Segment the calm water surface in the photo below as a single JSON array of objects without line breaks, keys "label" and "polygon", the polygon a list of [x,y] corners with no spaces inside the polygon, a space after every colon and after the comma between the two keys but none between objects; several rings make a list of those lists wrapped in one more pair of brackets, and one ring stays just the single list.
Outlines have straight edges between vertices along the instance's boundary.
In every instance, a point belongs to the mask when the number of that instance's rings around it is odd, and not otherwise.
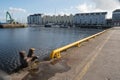
[{"label": "calm water surface", "polygon": [[30,28],[25,28],[7,29],[0,29],[0,69],[7,72],[12,72],[16,67],[20,65],[19,60],[19,54],[18,56],[19,51],[24,50],[25,50],[27,54],[28,51],[30,47],[31,49],[32,47],[36,48],[36,50],[35,54],[39,56],[41,61],[44,57],[45,57],[49,55],[52,50],[70,43],[81,39],[96,33],[102,30],[96,29],[89,29],[71,28],[42,28],[38,27],[34,28],[35,27],[28,27]]}]

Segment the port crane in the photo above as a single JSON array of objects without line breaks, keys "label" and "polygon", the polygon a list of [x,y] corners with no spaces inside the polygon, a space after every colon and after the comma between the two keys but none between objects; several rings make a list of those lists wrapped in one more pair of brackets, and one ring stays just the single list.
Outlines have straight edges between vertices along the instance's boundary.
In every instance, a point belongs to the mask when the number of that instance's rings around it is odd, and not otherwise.
[{"label": "port crane", "polygon": [[6,15],[6,22],[10,24],[18,24],[18,22],[14,22],[16,21],[11,17],[11,15],[7,10]]},{"label": "port crane", "polygon": [[16,22],[11,16],[11,15],[7,10],[6,15],[6,23],[2,24],[0,24],[0,28],[21,28],[26,27],[26,25],[21,23]]}]

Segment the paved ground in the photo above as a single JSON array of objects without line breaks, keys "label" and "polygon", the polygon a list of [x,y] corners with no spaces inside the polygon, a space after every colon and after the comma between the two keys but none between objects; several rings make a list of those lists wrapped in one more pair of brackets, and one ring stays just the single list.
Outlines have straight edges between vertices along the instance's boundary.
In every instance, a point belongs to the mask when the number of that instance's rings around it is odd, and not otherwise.
[{"label": "paved ground", "polygon": [[114,28],[95,38],[90,40],[89,41],[82,44],[81,43],[81,47],[74,47],[62,53],[63,57],[61,60],[60,60],[55,64],[54,65],[49,62],[50,61],[42,63],[41,63],[39,67],[40,67],[39,71],[32,73],[27,76],[26,80],[120,80],[120,45],[119,40],[120,42],[120,28]]},{"label": "paved ground", "polygon": [[111,32],[109,36],[108,37],[108,38],[103,45],[101,50],[98,52],[97,51],[98,55],[97,57],[86,72],[86,73],[81,80],[120,80],[120,28],[114,28],[116,29],[109,32]]}]

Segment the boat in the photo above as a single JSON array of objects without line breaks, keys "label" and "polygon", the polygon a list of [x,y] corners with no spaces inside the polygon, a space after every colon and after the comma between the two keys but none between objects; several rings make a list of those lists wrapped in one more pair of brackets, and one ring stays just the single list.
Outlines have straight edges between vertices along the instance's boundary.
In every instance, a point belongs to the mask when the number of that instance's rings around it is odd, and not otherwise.
[{"label": "boat", "polygon": [[60,25],[60,28],[70,28],[70,26],[66,25]]},{"label": "boat", "polygon": [[52,25],[46,24],[45,27],[52,27]]},{"label": "boat", "polygon": [[53,23],[49,23],[45,24],[45,27],[52,27],[53,25]]}]

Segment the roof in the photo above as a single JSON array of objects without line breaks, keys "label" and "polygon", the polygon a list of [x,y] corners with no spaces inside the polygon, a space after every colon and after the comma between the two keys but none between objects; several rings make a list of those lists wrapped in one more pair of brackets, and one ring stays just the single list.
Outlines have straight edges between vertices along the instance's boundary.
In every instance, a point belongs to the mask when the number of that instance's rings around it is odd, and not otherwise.
[{"label": "roof", "polygon": [[88,14],[92,15],[97,14],[97,15],[102,14],[107,14],[107,12],[93,12],[91,13],[78,13],[75,15],[90,15]]},{"label": "roof", "polygon": [[117,9],[112,12],[120,12],[120,9]]},{"label": "roof", "polygon": [[31,14],[33,15],[28,15],[31,16],[40,16],[44,14]]}]

